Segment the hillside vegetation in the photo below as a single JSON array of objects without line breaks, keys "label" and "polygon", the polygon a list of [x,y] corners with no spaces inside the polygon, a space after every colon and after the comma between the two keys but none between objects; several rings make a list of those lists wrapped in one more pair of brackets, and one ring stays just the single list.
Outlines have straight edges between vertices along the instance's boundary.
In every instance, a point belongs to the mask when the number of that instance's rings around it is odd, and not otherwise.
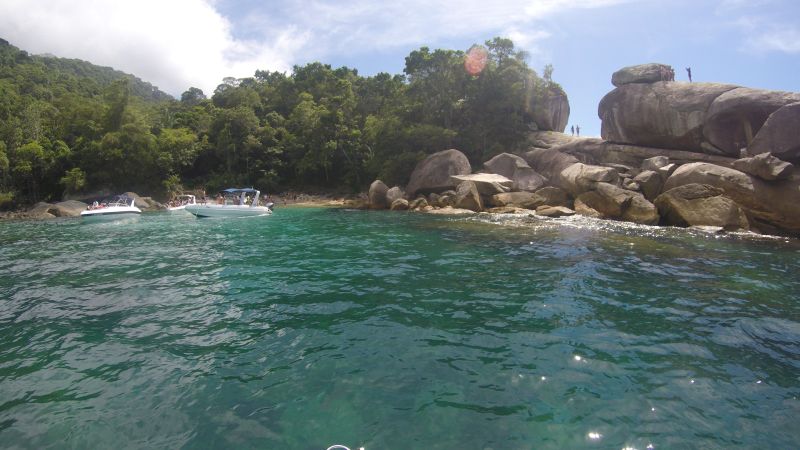
[{"label": "hillside vegetation", "polygon": [[192,86],[177,100],[131,75],[78,60],[30,55],[0,39],[0,205],[6,208],[88,192],[134,190],[163,198],[185,187],[212,190],[230,185],[255,186],[267,191],[290,188],[308,188],[362,190],[376,177],[390,184],[405,183],[415,164],[427,154],[447,148],[459,148],[476,164],[500,152],[523,149],[536,107],[550,94],[564,92],[549,78],[553,68],[547,67],[543,79],[527,66],[524,55],[509,39],[495,38],[481,47],[487,57],[484,70],[472,76],[465,68],[465,51],[421,48],[408,54],[403,75],[379,74],[368,78],[347,67],[336,68],[317,62],[294,67],[291,74],[262,71],[244,79],[225,78],[210,97]]}]

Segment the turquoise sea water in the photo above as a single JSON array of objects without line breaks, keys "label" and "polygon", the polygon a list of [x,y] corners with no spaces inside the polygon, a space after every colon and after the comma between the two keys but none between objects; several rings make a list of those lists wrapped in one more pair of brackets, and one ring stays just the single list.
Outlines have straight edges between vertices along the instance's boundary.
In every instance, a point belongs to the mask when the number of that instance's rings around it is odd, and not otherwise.
[{"label": "turquoise sea water", "polygon": [[84,224],[77,220],[0,223],[0,448],[250,448],[323,450],[336,443],[364,449],[731,448],[800,448],[800,244],[793,240],[711,236],[685,230],[626,226],[583,219],[447,218],[416,214],[281,207],[269,218],[198,220],[189,215],[149,214],[130,222]]}]

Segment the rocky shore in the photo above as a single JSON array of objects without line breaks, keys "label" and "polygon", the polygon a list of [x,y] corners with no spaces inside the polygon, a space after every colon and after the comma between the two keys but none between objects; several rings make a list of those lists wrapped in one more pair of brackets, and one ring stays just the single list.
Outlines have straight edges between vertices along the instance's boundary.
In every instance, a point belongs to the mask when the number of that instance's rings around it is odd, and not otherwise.
[{"label": "rocky shore", "polygon": [[602,139],[573,137],[557,131],[538,131],[531,133],[529,150],[516,154],[503,153],[483,163],[483,168],[475,173],[465,155],[454,148],[435,153],[417,165],[405,187],[389,187],[378,179],[370,185],[369,208],[437,212],[513,212],[552,216],[579,214],[598,218],[656,225],[711,227],[724,230],[798,236],[800,232],[800,175],[794,173],[794,163],[800,162],[800,93],[769,91],[723,84],[672,82],[672,68],[662,64],[647,64],[624,68],[612,75],[613,90],[601,100],[597,113],[602,121]]}]

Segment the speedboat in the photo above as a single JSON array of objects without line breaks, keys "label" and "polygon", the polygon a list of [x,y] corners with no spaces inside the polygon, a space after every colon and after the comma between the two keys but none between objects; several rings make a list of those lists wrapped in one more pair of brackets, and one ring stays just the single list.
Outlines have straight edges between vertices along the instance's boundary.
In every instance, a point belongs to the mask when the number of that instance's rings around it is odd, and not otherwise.
[{"label": "speedboat", "polygon": [[140,209],[134,206],[135,198],[124,196],[118,196],[108,201],[98,202],[96,201],[85,210],[81,212],[81,218],[85,220],[113,220],[134,217],[139,217],[141,213]]},{"label": "speedboat", "polygon": [[185,194],[179,196],[174,200],[171,203],[172,206],[167,207],[167,210],[171,212],[176,212],[185,210],[186,207],[190,205],[197,205],[196,198],[194,195]]},{"label": "speedboat", "polygon": [[184,209],[199,218],[206,217],[242,217],[265,216],[272,214],[273,203],[269,202],[262,206],[259,203],[260,191],[252,188],[231,188],[223,191],[218,196],[215,202],[201,204],[187,205]]}]

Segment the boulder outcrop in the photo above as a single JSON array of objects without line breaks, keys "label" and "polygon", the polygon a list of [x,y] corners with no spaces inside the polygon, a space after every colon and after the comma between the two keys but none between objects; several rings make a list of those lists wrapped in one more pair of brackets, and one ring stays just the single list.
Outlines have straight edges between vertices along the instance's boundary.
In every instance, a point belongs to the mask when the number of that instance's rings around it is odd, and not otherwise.
[{"label": "boulder outcrop", "polygon": [[478,212],[483,210],[483,205],[479,191],[475,183],[471,181],[464,181],[458,185],[456,191],[454,207],[461,209],[467,209],[473,211]]},{"label": "boulder outcrop", "polygon": [[770,152],[776,157],[791,162],[800,162],[800,127],[800,101],[783,106],[771,114],[756,135],[747,150],[751,154],[758,154]]},{"label": "boulder outcrop", "polygon": [[611,81],[614,86],[619,87],[627,84],[642,83],[652,83],[660,81],[674,81],[674,71],[671,66],[665,64],[655,63],[649,63],[638,65],[625,67],[613,73]]},{"label": "boulder outcrop", "polygon": [[395,186],[389,189],[386,193],[386,200],[389,205],[393,204],[395,200],[401,199],[405,197],[404,193],[400,187]]},{"label": "boulder outcrop", "polygon": [[388,191],[388,187],[380,180],[376,180],[371,183],[368,193],[369,205],[370,209],[384,209],[389,206],[386,195]]},{"label": "boulder outcrop", "polygon": [[471,166],[466,156],[461,152],[455,149],[451,149],[435,153],[418,163],[411,175],[406,190],[407,195],[413,197],[419,194],[428,194],[432,192],[440,192],[455,188],[457,184],[451,178],[452,175],[466,175],[472,172]]},{"label": "boulder outcrop", "polygon": [[559,177],[560,185],[568,192],[574,196],[577,196],[586,191],[594,190],[597,184],[602,182],[616,184],[619,178],[617,171],[613,168],[577,163],[568,167],[562,171]]},{"label": "boulder outcrop", "polygon": [[729,231],[750,229],[746,216],[740,207],[732,200],[724,195],[724,191],[709,185],[695,183],[691,183],[670,189],[659,196],[655,202],[665,224],[685,227],[690,226],[705,226],[720,227]]},{"label": "boulder outcrop", "polygon": [[763,153],[753,157],[736,160],[732,164],[733,168],[740,171],[768,181],[781,180],[788,179],[792,174],[795,168],[792,164],[776,158],[769,153]]},{"label": "boulder outcrop", "polygon": [[579,202],[590,209],[589,215],[595,217],[599,212],[599,217],[603,218],[628,221],[641,224],[654,225],[658,223],[659,216],[655,206],[644,198],[641,194],[624,189],[612,184],[600,182],[596,184],[596,189],[582,193],[576,199],[576,209]]},{"label": "boulder outcrop", "polygon": [[532,192],[544,186],[547,180],[533,169],[522,157],[507,153],[501,153],[483,164],[488,172],[501,175],[512,180],[513,183],[511,189],[515,191],[527,191]]},{"label": "boulder outcrop", "polygon": [[568,122],[570,111],[569,102],[567,96],[562,90],[558,89],[548,88],[544,98],[537,96],[531,96],[528,102],[528,109],[531,113],[534,122],[536,123],[537,129],[542,130],[562,132],[564,131]]},{"label": "boulder outcrop", "polygon": [[606,141],[662,148],[694,151],[715,154],[725,154],[722,150],[715,148],[706,141],[703,135],[703,127],[706,121],[708,111],[715,99],[726,92],[737,88],[733,85],[710,83],[689,83],[658,82],[650,84],[628,84],[618,87],[606,95],[599,104],[598,114],[602,121],[601,134]]},{"label": "boulder outcrop", "polygon": [[479,174],[459,175],[455,175],[451,176],[451,183],[455,184],[459,184],[465,181],[473,182],[476,186],[480,194],[490,196],[498,193],[509,192],[513,185],[513,181],[501,175],[495,174],[487,174],[477,173]]},{"label": "boulder outcrop", "polygon": [[770,115],[785,105],[800,101],[800,94],[785,92],[738,87],[721,94],[713,101],[708,110],[703,126],[703,136],[711,145],[723,151],[726,155],[739,156],[740,150],[749,146]]},{"label": "boulder outcrop", "polygon": [[663,188],[665,192],[673,188],[691,183],[706,184],[721,189],[726,196],[738,204],[748,216],[751,228],[764,232],[781,232],[800,233],[800,180],[793,179],[773,183],[769,183],[737,170],[704,163],[693,163],[679,167],[667,180]]}]

